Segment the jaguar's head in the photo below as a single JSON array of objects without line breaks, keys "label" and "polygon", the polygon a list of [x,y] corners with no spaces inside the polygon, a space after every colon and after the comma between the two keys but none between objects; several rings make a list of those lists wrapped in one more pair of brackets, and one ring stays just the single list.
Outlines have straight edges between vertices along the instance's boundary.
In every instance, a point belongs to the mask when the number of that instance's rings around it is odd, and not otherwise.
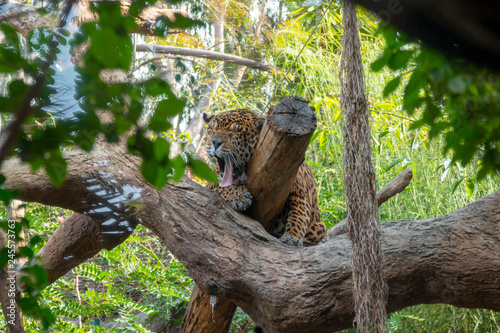
[{"label": "jaguar's head", "polygon": [[246,180],[246,167],[252,156],[258,142],[261,131],[264,123],[264,119],[259,117],[248,110],[233,110],[211,116],[204,114],[203,119],[208,124],[207,129],[207,141],[206,150],[209,156],[213,157],[217,160],[216,169],[222,179],[219,185],[223,187],[233,185],[244,184]]}]

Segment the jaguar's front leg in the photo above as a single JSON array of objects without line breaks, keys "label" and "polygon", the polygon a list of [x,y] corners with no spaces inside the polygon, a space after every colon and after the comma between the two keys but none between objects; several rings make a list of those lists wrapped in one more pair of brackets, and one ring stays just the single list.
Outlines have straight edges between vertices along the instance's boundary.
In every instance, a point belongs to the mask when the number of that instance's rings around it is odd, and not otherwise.
[{"label": "jaguar's front leg", "polygon": [[241,212],[247,210],[251,206],[252,202],[252,195],[248,190],[245,185],[234,185],[223,187],[216,185],[211,185],[210,188],[219,192],[224,200],[231,205],[234,210]]}]

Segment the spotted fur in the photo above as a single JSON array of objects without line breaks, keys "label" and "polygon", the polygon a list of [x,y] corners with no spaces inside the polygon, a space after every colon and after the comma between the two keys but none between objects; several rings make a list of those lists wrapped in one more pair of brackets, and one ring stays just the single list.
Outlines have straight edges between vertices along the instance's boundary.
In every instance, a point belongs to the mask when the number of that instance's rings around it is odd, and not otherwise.
[{"label": "spotted fur", "polygon": [[[230,162],[233,166],[232,185],[223,188],[217,184],[209,184],[208,187],[219,192],[226,202],[231,204],[235,210],[244,211],[252,204],[252,197],[245,185],[246,179],[246,167],[252,156],[258,142],[264,120],[247,110],[232,110],[213,116],[203,115],[204,120],[207,124],[207,141],[206,150],[208,155],[216,159],[215,170],[222,178],[226,169],[226,164]],[[317,244],[325,236],[326,228],[324,223],[320,219],[317,190],[311,170],[304,162],[299,168],[292,190],[279,217],[275,222],[273,233],[282,243],[293,246],[308,246]]]}]

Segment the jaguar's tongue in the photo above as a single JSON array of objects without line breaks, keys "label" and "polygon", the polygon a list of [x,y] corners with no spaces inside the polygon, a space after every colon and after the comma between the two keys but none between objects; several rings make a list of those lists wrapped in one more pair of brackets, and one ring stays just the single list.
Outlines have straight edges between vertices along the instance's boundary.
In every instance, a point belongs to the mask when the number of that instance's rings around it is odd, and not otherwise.
[{"label": "jaguar's tongue", "polygon": [[233,166],[231,161],[227,161],[227,163],[225,163],[222,182],[221,180],[220,185],[222,187],[227,187],[231,185],[232,185],[233,177]]}]

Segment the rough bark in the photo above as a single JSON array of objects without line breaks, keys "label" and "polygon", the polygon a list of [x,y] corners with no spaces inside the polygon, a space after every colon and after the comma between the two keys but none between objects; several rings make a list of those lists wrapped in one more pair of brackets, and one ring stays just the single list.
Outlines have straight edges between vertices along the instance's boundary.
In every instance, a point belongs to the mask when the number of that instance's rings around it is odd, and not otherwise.
[{"label": "rough bark", "polygon": [[376,200],[379,206],[388,200],[395,195],[402,192],[409,184],[413,176],[413,172],[409,169],[405,169],[398,174],[394,179],[387,184],[382,187],[376,194]]},{"label": "rough bark", "polygon": [[[7,160],[3,169],[10,170],[6,186],[13,189],[17,188],[21,189],[20,197],[30,202],[39,202],[49,205],[70,209],[76,212],[64,220],[38,254],[44,259],[42,264],[47,270],[49,283],[53,282],[73,268],[90,258],[103,249],[110,250],[120,244],[130,235],[137,224],[137,220],[133,213],[137,209],[133,200],[127,200],[128,196],[136,197],[144,183],[139,173],[139,159],[126,155],[121,146],[107,145],[105,154],[102,150],[92,154],[77,152],[66,153],[68,164],[68,173],[65,184],[59,189],[53,186],[43,170],[32,175],[29,166],[16,159]],[[120,177],[122,170],[128,177]],[[130,206],[123,206],[128,201]]]},{"label": "rough bark", "polygon": [[228,332],[235,312],[237,307],[231,300],[217,298],[214,307],[210,304],[210,295],[205,293],[196,285],[195,286],[191,294],[191,298],[186,311],[182,328],[182,332],[197,333],[195,332],[206,333],[212,332],[217,333]]},{"label": "rough bark", "polygon": [[[91,258],[103,249],[110,250],[122,243],[133,231],[128,228],[123,228],[120,237],[115,237],[107,233],[102,223],[106,221],[99,221],[82,214],[76,213],[64,220],[51,237],[45,246],[39,251],[38,255],[45,260],[41,263],[47,272],[49,285],[55,281],[73,268]],[[114,227],[113,231],[117,231]]]},{"label": "rough bark", "polygon": [[[264,232],[258,224],[225,207],[221,213],[219,201],[213,200],[210,193],[202,193],[200,200],[186,199],[187,182],[161,192],[160,197],[165,213],[174,221],[150,224],[151,229],[162,237],[174,253],[186,266],[201,289],[210,294],[232,300],[268,332],[332,331],[352,326],[353,314],[352,310],[351,245],[346,235],[341,235],[326,243],[315,247],[299,249],[284,246]],[[439,302],[462,306],[500,309],[500,291],[498,287],[500,272],[499,252],[500,192],[497,192],[449,215],[422,221],[410,221],[388,222],[381,225],[385,259],[384,269],[388,277],[390,291],[388,312],[415,304]],[[148,209],[143,220],[153,221],[159,218],[150,215]],[[205,214],[212,217],[208,227],[205,221]],[[175,203],[180,204],[182,212],[173,209]],[[195,230],[205,229],[196,235]]]},{"label": "rough bark", "polygon": [[[159,235],[179,259],[184,263],[201,289],[208,294],[232,300],[268,332],[332,331],[352,326],[352,308],[351,245],[346,235],[341,235],[326,243],[315,247],[299,249],[284,246],[264,232],[260,225],[230,209],[203,189],[198,189],[201,196],[195,199],[191,196],[196,187],[184,182],[175,186],[171,186],[160,193],[161,216],[152,216],[153,210],[148,209],[142,218],[155,233]],[[414,304],[439,302],[462,306],[500,309],[500,291],[498,287],[500,272],[499,252],[500,192],[496,192],[450,215],[422,221],[410,221],[388,222],[381,225],[385,261],[384,268],[389,280],[389,312]],[[210,216],[210,223],[206,223],[205,216]],[[173,209],[177,203],[182,210]]]}]

